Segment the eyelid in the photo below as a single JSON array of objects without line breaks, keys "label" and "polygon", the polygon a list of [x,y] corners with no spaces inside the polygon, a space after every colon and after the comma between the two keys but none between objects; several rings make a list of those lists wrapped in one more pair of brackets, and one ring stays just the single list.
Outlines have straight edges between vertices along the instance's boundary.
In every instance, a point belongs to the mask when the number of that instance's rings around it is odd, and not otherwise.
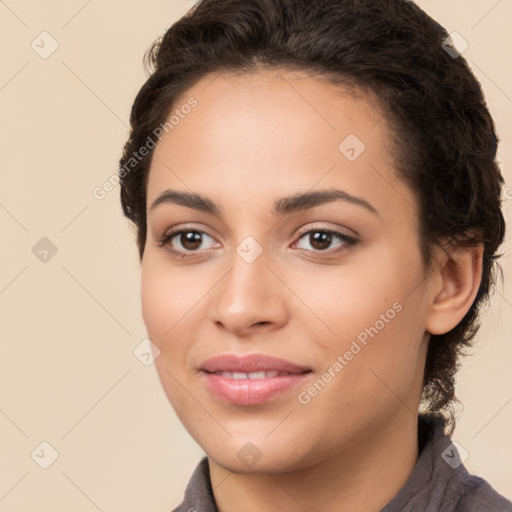
[{"label": "eyelid", "polygon": [[[347,228],[337,227],[328,227],[324,224],[319,223],[311,223],[302,228],[299,229],[295,235],[295,237],[299,238],[305,234],[311,231],[322,231],[331,232],[342,236],[355,242],[358,240],[358,234],[353,230]],[[349,231],[354,234],[349,234],[343,231],[344,230]]]}]

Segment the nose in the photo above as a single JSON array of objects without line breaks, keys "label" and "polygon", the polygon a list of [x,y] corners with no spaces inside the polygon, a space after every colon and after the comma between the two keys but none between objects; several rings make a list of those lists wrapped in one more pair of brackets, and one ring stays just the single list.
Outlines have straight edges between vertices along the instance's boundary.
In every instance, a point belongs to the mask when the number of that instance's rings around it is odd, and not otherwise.
[{"label": "nose", "polygon": [[288,315],[286,292],[286,288],[276,276],[276,271],[267,267],[267,259],[264,253],[251,263],[247,262],[237,254],[233,254],[232,267],[215,288],[215,293],[211,295],[212,303],[210,310],[210,319],[220,328],[241,337],[245,337],[255,334],[278,329],[286,323]]}]

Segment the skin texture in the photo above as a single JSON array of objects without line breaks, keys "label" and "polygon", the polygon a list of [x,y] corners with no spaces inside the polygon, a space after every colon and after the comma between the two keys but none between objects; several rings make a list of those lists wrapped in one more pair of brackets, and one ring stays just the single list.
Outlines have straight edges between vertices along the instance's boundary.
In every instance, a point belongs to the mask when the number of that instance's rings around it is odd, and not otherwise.
[{"label": "skin texture", "polygon": [[[164,390],[184,426],[208,455],[215,498],[220,511],[251,510],[379,510],[397,494],[411,473],[418,456],[417,417],[429,333],[443,334],[462,319],[476,295],[481,273],[481,249],[437,250],[433,270],[425,270],[419,246],[417,205],[410,189],[397,177],[389,151],[390,131],[378,103],[370,95],[334,86],[300,71],[269,70],[242,75],[207,75],[176,102],[176,109],[193,96],[199,104],[159,141],[152,160],[147,189],[148,235],[142,265],[142,309],[148,335],[161,352],[155,362]],[[243,355],[258,353],[286,359],[311,369],[312,373],[297,387],[256,407],[223,403],[209,392],[199,368],[206,359],[225,353]],[[351,202],[339,200],[284,215],[271,213],[274,201],[297,193],[338,188],[371,204],[377,213]],[[349,348],[358,335],[382,318],[393,305],[401,310],[305,405],[298,400]],[[218,216],[168,202],[151,209],[152,202],[167,189],[204,194],[223,211]],[[179,236],[162,248],[158,240],[175,228],[186,228],[206,233],[190,258]],[[332,229],[357,240],[352,245],[334,237],[324,250],[305,232]],[[365,150],[352,162],[337,147],[351,133],[365,143]],[[249,264],[235,250],[248,235],[254,238],[264,252]],[[262,457],[252,466],[236,455],[250,441]]]}]

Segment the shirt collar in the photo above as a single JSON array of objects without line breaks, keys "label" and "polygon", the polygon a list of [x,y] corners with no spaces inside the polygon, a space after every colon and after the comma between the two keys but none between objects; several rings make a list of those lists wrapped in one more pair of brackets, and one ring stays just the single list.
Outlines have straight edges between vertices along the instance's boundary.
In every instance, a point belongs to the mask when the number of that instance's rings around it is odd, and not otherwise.
[{"label": "shirt collar", "polygon": [[[454,508],[448,508],[448,503],[452,502],[456,504],[463,492],[462,488],[469,475],[460,461],[458,453],[450,439],[445,433],[446,418],[439,414],[419,414],[418,419],[418,437],[420,454],[412,473],[406,483],[395,497],[383,508],[380,512],[402,512],[410,510],[443,510],[448,511]],[[211,485],[208,460],[205,456],[197,466],[187,486],[182,504],[172,512],[218,512]]]}]

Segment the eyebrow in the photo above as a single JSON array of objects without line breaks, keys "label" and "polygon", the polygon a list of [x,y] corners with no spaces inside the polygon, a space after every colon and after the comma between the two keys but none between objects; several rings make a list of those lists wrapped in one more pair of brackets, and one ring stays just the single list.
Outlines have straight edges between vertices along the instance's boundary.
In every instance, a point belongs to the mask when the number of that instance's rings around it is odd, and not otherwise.
[{"label": "eyebrow", "polygon": [[[327,203],[339,200],[363,207],[374,214],[379,215],[379,212],[366,200],[338,189],[329,189],[310,192],[299,193],[291,196],[278,199],[274,202],[272,213],[276,215],[283,215],[312,208]],[[208,198],[199,194],[178,191],[167,189],[151,204],[151,210],[162,204],[169,203],[183,206],[204,212],[219,216],[222,212],[221,208]]]}]

